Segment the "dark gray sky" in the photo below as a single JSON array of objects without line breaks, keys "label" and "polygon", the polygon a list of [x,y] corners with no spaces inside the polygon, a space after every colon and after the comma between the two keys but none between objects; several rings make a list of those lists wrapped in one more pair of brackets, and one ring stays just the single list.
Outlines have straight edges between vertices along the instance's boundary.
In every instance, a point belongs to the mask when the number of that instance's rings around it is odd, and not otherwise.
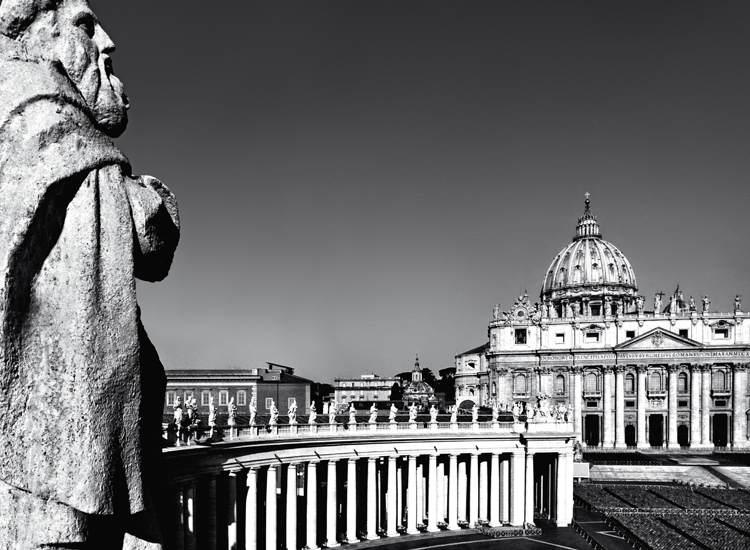
[{"label": "dark gray sky", "polygon": [[162,283],[137,286],[145,325],[167,368],[257,366],[270,361],[297,367],[298,374],[320,381],[361,373],[393,374],[410,368],[418,351],[422,364],[436,370],[452,364],[454,355],[486,342],[486,328],[496,301],[506,309],[524,289],[536,300],[549,262],[571,239],[588,190],[604,236],[629,258],[650,308],[654,291],[671,292],[679,281],[686,296],[707,293],[718,310],[730,311],[735,293],[743,293],[750,309],[750,224],[750,2],[403,2],[172,1],[132,0],[128,2],[92,1],[92,6],[118,46],[114,65],[132,101],[130,127],[118,142],[137,172],[160,177],[176,194],[181,205],[182,239],[170,276]]}]

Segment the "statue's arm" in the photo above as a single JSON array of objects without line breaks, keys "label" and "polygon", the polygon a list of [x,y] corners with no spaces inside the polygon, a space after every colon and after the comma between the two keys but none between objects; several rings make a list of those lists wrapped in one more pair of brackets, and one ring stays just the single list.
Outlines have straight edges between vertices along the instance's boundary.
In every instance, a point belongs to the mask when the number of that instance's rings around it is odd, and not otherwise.
[{"label": "statue's arm", "polygon": [[137,278],[148,281],[159,281],[167,276],[179,238],[179,220],[176,199],[170,190],[158,180],[150,176],[129,177],[124,175],[126,189],[131,207],[131,211],[138,244],[135,253],[135,274]]}]

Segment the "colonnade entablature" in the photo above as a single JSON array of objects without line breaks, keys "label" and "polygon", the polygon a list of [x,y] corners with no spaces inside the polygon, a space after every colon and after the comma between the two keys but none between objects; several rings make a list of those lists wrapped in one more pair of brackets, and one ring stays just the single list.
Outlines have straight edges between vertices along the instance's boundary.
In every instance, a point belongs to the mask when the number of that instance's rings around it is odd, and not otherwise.
[{"label": "colonnade entablature", "polygon": [[456,530],[477,524],[523,526],[541,514],[563,526],[572,521],[573,423],[520,423],[522,434],[512,430],[412,430],[394,434],[384,430],[357,438],[354,433],[325,433],[312,436],[248,438],[164,449],[162,473],[165,539],[175,539],[175,548],[243,548],[247,550],[310,549],[426,531]]}]

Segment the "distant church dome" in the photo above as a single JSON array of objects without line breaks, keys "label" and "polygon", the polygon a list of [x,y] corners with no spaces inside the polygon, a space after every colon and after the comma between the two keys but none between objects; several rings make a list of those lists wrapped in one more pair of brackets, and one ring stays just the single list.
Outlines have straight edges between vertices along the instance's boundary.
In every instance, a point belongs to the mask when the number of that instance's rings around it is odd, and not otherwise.
[{"label": "distant church dome", "polygon": [[602,238],[596,218],[590,211],[590,199],[585,200],[585,213],[579,218],[573,242],[566,246],[553,260],[545,276],[541,293],[542,303],[551,306],[550,316],[565,317],[578,314],[589,315],[624,313],[633,311],[638,290],[635,274],[628,260],[617,247]]}]

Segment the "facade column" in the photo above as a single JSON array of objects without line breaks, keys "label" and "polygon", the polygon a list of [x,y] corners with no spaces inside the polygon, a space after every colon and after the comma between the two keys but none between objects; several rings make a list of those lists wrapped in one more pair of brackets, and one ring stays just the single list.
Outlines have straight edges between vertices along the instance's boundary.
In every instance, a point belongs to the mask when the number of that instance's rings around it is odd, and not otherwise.
[{"label": "facade column", "polygon": [[570,522],[568,516],[567,503],[568,505],[568,485],[567,481],[570,474],[567,471],[567,457],[565,452],[560,452],[557,457],[556,470],[556,487],[555,510],[555,518],[557,527],[567,526]]},{"label": "facade column", "polygon": [[448,490],[448,530],[458,530],[460,528],[457,522],[458,518],[458,456],[455,454],[450,454],[449,459]]},{"label": "facade column", "polygon": [[526,483],[524,454],[523,450],[510,453],[510,524],[513,526],[522,526],[524,522],[525,483]]},{"label": "facade column", "polygon": [[435,532],[439,531],[437,524],[439,520],[437,510],[438,499],[437,496],[437,487],[438,483],[437,476],[437,455],[433,454],[429,455],[428,478],[427,488],[428,492],[428,515],[427,532]]},{"label": "facade column", "polygon": [[397,530],[398,520],[400,516],[400,511],[398,508],[397,493],[398,489],[397,478],[397,456],[388,456],[388,477],[387,506],[386,513],[387,529],[386,536],[391,537],[400,535]]},{"label": "facade column", "polygon": [[614,447],[612,417],[612,386],[613,388],[612,377],[613,367],[610,365],[604,365],[603,370],[604,375],[603,378],[603,432],[602,444],[604,448],[610,448]]},{"label": "facade column", "polygon": [[732,448],[744,448],[748,446],[747,433],[746,402],[746,371],[747,365],[743,363],[735,363],[733,367],[732,402],[733,418],[733,423],[731,444]]},{"label": "facade column", "polygon": [[620,448],[622,449],[626,447],[625,440],[624,409],[625,404],[624,387],[624,365],[615,365],[615,384],[616,388],[615,403],[615,448]]},{"label": "facade column", "polygon": [[377,478],[377,457],[368,457],[367,497],[367,534],[366,536],[368,540],[375,540],[380,538],[377,532],[377,505],[378,501]]},{"label": "facade column", "polygon": [[227,546],[230,548],[236,548],[238,544],[238,505],[237,501],[238,487],[238,470],[229,471],[228,479],[227,494],[227,516],[226,520],[227,530]]},{"label": "facade column", "polygon": [[458,464],[458,517],[459,521],[468,521],[467,508],[467,465],[465,460],[461,460]]},{"label": "facade column", "polygon": [[700,369],[698,364],[694,363],[690,365],[690,378],[691,382],[690,389],[690,448],[699,448],[701,445],[700,399],[701,379]]},{"label": "facade column", "polygon": [[677,381],[679,369],[677,364],[668,364],[669,385],[668,392],[668,436],[667,449],[672,450],[674,449],[679,450],[680,446],[677,440],[677,390],[678,386]]},{"label": "facade column", "polygon": [[585,442],[584,435],[582,429],[582,393],[581,376],[582,368],[579,366],[574,366],[570,369],[572,373],[571,396],[571,401],[573,408],[573,413],[574,431],[579,440]]},{"label": "facade column", "polygon": [[278,468],[274,465],[270,465],[267,470],[266,493],[266,503],[265,507],[266,517],[266,526],[265,530],[266,542],[266,550],[277,550],[277,480],[276,473]]},{"label": "facade column", "polygon": [[417,461],[416,491],[417,497],[417,511],[416,516],[417,520],[417,524],[424,524],[425,513],[424,504],[424,470],[418,459]]},{"label": "facade column", "polygon": [[480,460],[479,463],[479,517],[480,520],[488,521],[488,493],[489,489],[488,478],[488,462],[485,460]]},{"label": "facade column", "polygon": [[443,461],[438,460],[437,465],[437,482],[435,494],[437,501],[436,514],[437,512],[437,522],[446,522],[446,509],[445,502],[446,498],[445,471],[445,465]]},{"label": "facade column", "polygon": [[357,460],[351,457],[348,461],[347,484],[347,530],[346,537],[349,544],[360,542],[357,535],[357,480],[356,472]]},{"label": "facade column", "polygon": [[701,418],[702,422],[701,439],[701,446],[708,448],[713,447],[713,444],[710,439],[710,419],[711,397],[710,391],[711,377],[711,364],[701,364],[702,386],[702,405]]},{"label": "facade column", "polygon": [[217,496],[217,479],[216,475],[209,475],[207,481],[207,495],[204,497],[206,500],[205,512],[198,517],[203,527],[202,531],[208,533],[207,550],[215,550],[217,547],[217,538],[218,533],[217,528],[217,511],[218,507]]},{"label": "facade column", "polygon": [[317,493],[318,488],[317,479],[317,462],[309,462],[307,466],[307,477],[306,498],[307,502],[306,527],[306,545],[309,550],[317,550]]},{"label": "facade column", "polygon": [[534,454],[527,450],[526,459],[526,465],[525,478],[526,482],[525,495],[525,523],[534,524]]},{"label": "facade column", "polygon": [[245,509],[245,546],[246,550],[257,550],[258,546],[257,541],[257,522],[258,518],[257,507],[257,502],[258,498],[257,491],[257,486],[258,468],[254,467],[247,468],[247,481],[246,479],[247,491]]},{"label": "facade column", "polygon": [[407,534],[418,534],[417,525],[417,467],[416,462],[418,458],[414,455],[410,455],[408,459],[407,501]]},{"label": "facade column", "polygon": [[469,515],[468,519],[470,528],[473,528],[479,518],[478,516],[479,498],[479,456],[478,452],[470,454],[469,483]]},{"label": "facade column", "polygon": [[500,478],[499,453],[493,452],[491,456],[490,477],[490,501],[489,506],[490,510],[489,519],[489,524],[492,528],[500,525],[500,515],[499,511],[500,501]]},{"label": "facade column", "polygon": [[330,548],[340,546],[337,538],[338,514],[337,485],[337,460],[329,460],[327,470],[327,499],[326,503],[327,517],[327,539],[326,546]]},{"label": "facade column", "polygon": [[511,487],[509,474],[510,460],[509,458],[504,458],[500,464],[501,473],[500,474],[500,504],[499,508],[500,516],[500,521],[504,523],[509,521],[509,510],[512,505],[510,498]]},{"label": "facade column", "polygon": [[637,367],[637,448],[642,449],[651,447],[646,437],[646,405],[647,401],[646,384],[646,378],[648,369],[648,365],[640,363]]},{"label": "facade column", "polygon": [[287,466],[286,517],[286,546],[287,550],[297,550],[297,465],[293,463]]}]

